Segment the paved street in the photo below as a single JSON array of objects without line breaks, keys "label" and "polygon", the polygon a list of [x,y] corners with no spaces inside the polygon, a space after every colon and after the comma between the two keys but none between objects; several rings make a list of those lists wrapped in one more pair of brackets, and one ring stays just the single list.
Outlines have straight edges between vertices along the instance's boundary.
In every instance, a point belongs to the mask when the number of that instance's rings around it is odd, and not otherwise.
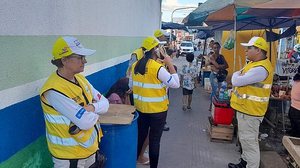
[{"label": "paved street", "polygon": [[[160,154],[159,167],[162,168],[227,168],[228,162],[238,162],[239,156],[238,148],[235,145],[235,141],[232,143],[222,143],[210,142],[209,136],[207,130],[208,120],[208,116],[210,116],[210,112],[208,111],[209,103],[209,94],[205,92],[202,87],[199,87],[194,90],[192,106],[192,111],[182,111],[182,104],[181,100],[182,96],[182,89],[170,89],[170,106],[167,121],[171,131],[164,132],[162,137]],[[183,62],[185,62],[185,57],[178,58],[174,58],[174,63],[178,68],[179,71]],[[148,167],[150,166],[145,166],[139,165],[138,168]]]}]

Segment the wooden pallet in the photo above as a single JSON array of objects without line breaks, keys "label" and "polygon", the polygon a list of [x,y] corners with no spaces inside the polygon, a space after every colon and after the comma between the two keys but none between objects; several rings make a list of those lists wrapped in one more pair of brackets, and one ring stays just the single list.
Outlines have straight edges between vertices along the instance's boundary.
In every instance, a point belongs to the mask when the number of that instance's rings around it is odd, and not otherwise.
[{"label": "wooden pallet", "polygon": [[230,125],[221,125],[223,124],[214,125],[211,117],[209,117],[208,131],[210,135],[210,141],[215,142],[223,142],[232,143],[233,138],[234,128],[232,124]]}]

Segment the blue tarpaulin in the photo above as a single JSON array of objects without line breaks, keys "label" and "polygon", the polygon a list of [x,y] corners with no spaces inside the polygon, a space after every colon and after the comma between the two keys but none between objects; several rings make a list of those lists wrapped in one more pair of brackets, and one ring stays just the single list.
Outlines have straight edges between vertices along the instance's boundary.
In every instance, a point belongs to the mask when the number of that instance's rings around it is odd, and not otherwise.
[{"label": "blue tarpaulin", "polygon": [[176,29],[183,30],[189,32],[186,26],[185,26],[181,24],[170,22],[162,22],[162,29],[165,29],[163,30],[168,29]]}]

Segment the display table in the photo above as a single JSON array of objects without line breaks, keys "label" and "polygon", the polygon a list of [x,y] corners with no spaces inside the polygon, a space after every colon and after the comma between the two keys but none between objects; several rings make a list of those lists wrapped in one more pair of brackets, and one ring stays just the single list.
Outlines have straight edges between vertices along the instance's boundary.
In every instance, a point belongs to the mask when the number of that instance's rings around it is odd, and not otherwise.
[{"label": "display table", "polygon": [[[285,108],[285,104],[291,100],[289,99],[284,99],[277,97],[270,97],[270,99],[269,106],[272,102],[276,102],[274,103],[278,108],[279,106],[279,110],[276,110],[276,114],[275,121],[277,126],[278,124],[278,113],[280,113],[282,118],[282,130],[285,135],[286,130],[285,123],[285,115],[286,111]],[[274,123],[273,125],[271,124],[274,122],[271,121],[266,117],[264,119],[273,127],[275,127]]]}]

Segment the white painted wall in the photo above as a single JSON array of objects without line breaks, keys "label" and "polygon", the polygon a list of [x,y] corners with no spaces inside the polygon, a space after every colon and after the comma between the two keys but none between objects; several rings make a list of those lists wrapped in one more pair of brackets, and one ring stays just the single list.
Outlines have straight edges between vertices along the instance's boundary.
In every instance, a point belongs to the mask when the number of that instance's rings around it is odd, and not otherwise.
[{"label": "white painted wall", "polygon": [[154,30],[160,28],[161,4],[161,0],[0,0],[0,20],[1,22],[0,35],[62,35],[66,34],[71,35],[95,35],[118,36],[145,36],[152,35]]}]

